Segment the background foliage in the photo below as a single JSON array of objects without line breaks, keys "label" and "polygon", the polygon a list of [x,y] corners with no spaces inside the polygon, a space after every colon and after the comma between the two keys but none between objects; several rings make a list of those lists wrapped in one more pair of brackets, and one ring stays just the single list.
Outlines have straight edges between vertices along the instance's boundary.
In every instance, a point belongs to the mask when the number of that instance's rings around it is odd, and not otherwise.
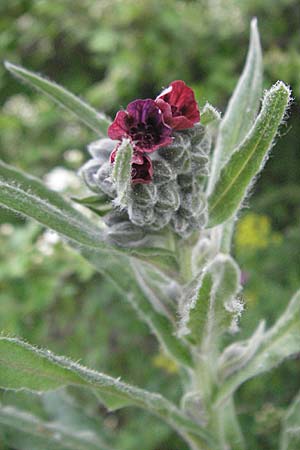
[{"label": "background foliage", "polygon": [[[112,115],[134,98],[153,97],[173,79],[183,79],[195,89],[200,105],[208,101],[223,111],[243,65],[247,48],[250,17],[258,17],[264,55],[266,87],[280,78],[291,85],[295,99],[286,128],[282,128],[282,135],[249,204],[251,212],[245,211],[236,231],[235,252],[244,274],[246,310],[242,324],[242,337],[247,336],[262,316],[271,324],[285,306],[287,301],[300,284],[300,213],[299,157],[300,37],[299,33],[300,7],[298,0],[226,0],[163,0],[109,0],[13,0],[0,3],[0,57],[47,75],[89,101],[97,108]],[[62,242],[32,223],[23,224],[20,219],[0,210],[0,327],[6,334],[17,335],[75,359],[82,359],[83,363],[152,390],[163,390],[173,399],[178,398],[177,370],[160,351],[144,326],[136,321],[134,314],[104,279],[99,284],[99,278],[87,263],[70,251],[66,252]],[[78,168],[87,157],[85,147],[95,136],[39,94],[13,80],[1,64],[0,69],[0,99],[3,106],[0,116],[0,157],[6,161],[39,176],[45,177],[49,185],[57,189],[77,192],[83,188],[70,171]],[[259,443],[260,448],[271,449],[276,447],[279,423],[284,408],[296,393],[299,375],[299,361],[291,360],[272,374],[266,374],[246,384],[239,392],[240,413],[250,449]],[[130,450],[144,450],[182,450],[183,443],[157,420],[135,410],[109,414],[86,394],[86,415],[96,412],[104,435],[108,435],[117,449]],[[18,403],[45,418],[54,418],[50,400],[6,393],[0,396],[1,404]],[[0,450],[26,449],[26,441],[13,440],[13,432],[0,426]]]}]

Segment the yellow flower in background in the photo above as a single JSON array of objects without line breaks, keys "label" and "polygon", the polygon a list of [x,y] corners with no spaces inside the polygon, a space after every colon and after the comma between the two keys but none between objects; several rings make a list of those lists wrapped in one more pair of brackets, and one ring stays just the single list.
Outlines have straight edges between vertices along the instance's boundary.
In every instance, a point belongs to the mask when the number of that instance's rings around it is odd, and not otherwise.
[{"label": "yellow flower in background", "polygon": [[154,366],[163,370],[169,374],[173,374],[178,373],[178,366],[175,361],[170,358],[164,353],[161,350],[158,354],[153,357],[152,361]]},{"label": "yellow flower in background", "polygon": [[238,223],[236,229],[235,240],[237,251],[246,249],[251,250],[265,249],[268,245],[273,244],[280,243],[282,239],[280,233],[273,232],[270,218],[265,215],[261,215],[253,213],[246,214]]}]

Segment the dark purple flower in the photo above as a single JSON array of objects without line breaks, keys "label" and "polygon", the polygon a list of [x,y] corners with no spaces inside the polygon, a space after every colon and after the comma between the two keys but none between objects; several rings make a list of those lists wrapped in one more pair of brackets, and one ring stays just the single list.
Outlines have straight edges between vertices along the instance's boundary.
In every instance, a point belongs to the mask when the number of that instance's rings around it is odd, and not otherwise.
[{"label": "dark purple flower", "polygon": [[177,130],[181,130],[193,127],[194,124],[200,121],[200,114],[193,90],[186,85],[182,80],[172,81],[169,87],[164,90],[156,99],[156,103],[163,112],[164,121],[174,129]]},{"label": "dark purple flower", "polygon": [[164,121],[162,112],[156,103],[151,99],[142,100],[138,99],[130,103],[125,111],[119,111],[116,116],[115,119],[108,129],[108,136],[112,139],[120,140],[125,137],[131,139],[133,143],[136,152],[143,152],[150,153],[155,151],[160,147],[172,144],[171,129]]},{"label": "dark purple flower", "polygon": [[[134,152],[132,157],[131,174],[132,183],[135,184],[139,183],[144,184],[148,184],[152,182],[153,176],[153,171],[152,162],[150,158],[146,155],[138,152]],[[110,156],[110,162],[113,164],[115,160],[116,154],[118,150],[119,144],[113,151]]]}]

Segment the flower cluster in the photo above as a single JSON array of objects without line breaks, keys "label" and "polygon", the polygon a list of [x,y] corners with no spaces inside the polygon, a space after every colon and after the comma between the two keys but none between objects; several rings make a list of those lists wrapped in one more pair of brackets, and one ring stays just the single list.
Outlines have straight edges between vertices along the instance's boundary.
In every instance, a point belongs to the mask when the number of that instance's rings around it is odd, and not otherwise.
[{"label": "flower cluster", "polygon": [[[179,80],[171,83],[155,100],[149,99],[143,100],[139,99],[132,102],[127,106],[126,110],[122,110],[118,112],[113,122],[108,129],[108,135],[111,139],[120,141],[124,138],[129,138],[133,146],[134,150],[132,161],[132,171],[131,175],[133,184],[139,183],[146,184],[150,183],[153,179],[153,168],[152,161],[148,154],[155,152],[160,148],[172,144],[174,138],[172,135],[173,131],[183,130],[192,128],[194,124],[200,121],[200,114],[193,90],[186,85],[183,81]],[[113,163],[120,144],[117,144],[110,157],[110,162]]]},{"label": "flower cluster", "polygon": [[[200,115],[193,91],[182,81],[174,81],[155,99],[136,100],[130,103],[126,109],[118,112],[108,131],[108,137],[90,144],[88,150],[92,157],[82,168],[80,173],[88,187],[102,199],[111,205],[112,211],[106,214],[104,218],[110,239],[119,245],[137,245],[149,231],[158,231],[169,225],[181,237],[188,237],[194,230],[203,228],[207,221],[207,203],[205,188],[209,166],[209,153],[211,146],[211,131],[200,123]],[[118,201],[118,184],[112,175],[118,152],[124,140],[129,140],[133,149],[131,164],[131,182],[127,189],[125,201],[120,209]]]}]

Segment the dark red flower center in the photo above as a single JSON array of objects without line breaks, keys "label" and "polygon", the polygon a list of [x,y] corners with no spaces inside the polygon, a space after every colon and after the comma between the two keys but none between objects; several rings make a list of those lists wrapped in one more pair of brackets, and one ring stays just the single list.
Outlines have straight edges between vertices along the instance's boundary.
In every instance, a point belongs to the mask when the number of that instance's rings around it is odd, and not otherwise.
[{"label": "dark red flower center", "polygon": [[128,119],[129,133],[134,143],[138,146],[144,148],[152,148],[156,144],[160,142],[161,137],[156,123],[152,123],[152,120],[149,118],[147,123],[135,123],[131,126],[132,119],[129,117]]},{"label": "dark red flower center", "polygon": [[186,109],[187,109],[186,107],[178,108],[177,106],[173,105],[171,105],[172,116],[174,117],[183,116],[186,114]]}]

